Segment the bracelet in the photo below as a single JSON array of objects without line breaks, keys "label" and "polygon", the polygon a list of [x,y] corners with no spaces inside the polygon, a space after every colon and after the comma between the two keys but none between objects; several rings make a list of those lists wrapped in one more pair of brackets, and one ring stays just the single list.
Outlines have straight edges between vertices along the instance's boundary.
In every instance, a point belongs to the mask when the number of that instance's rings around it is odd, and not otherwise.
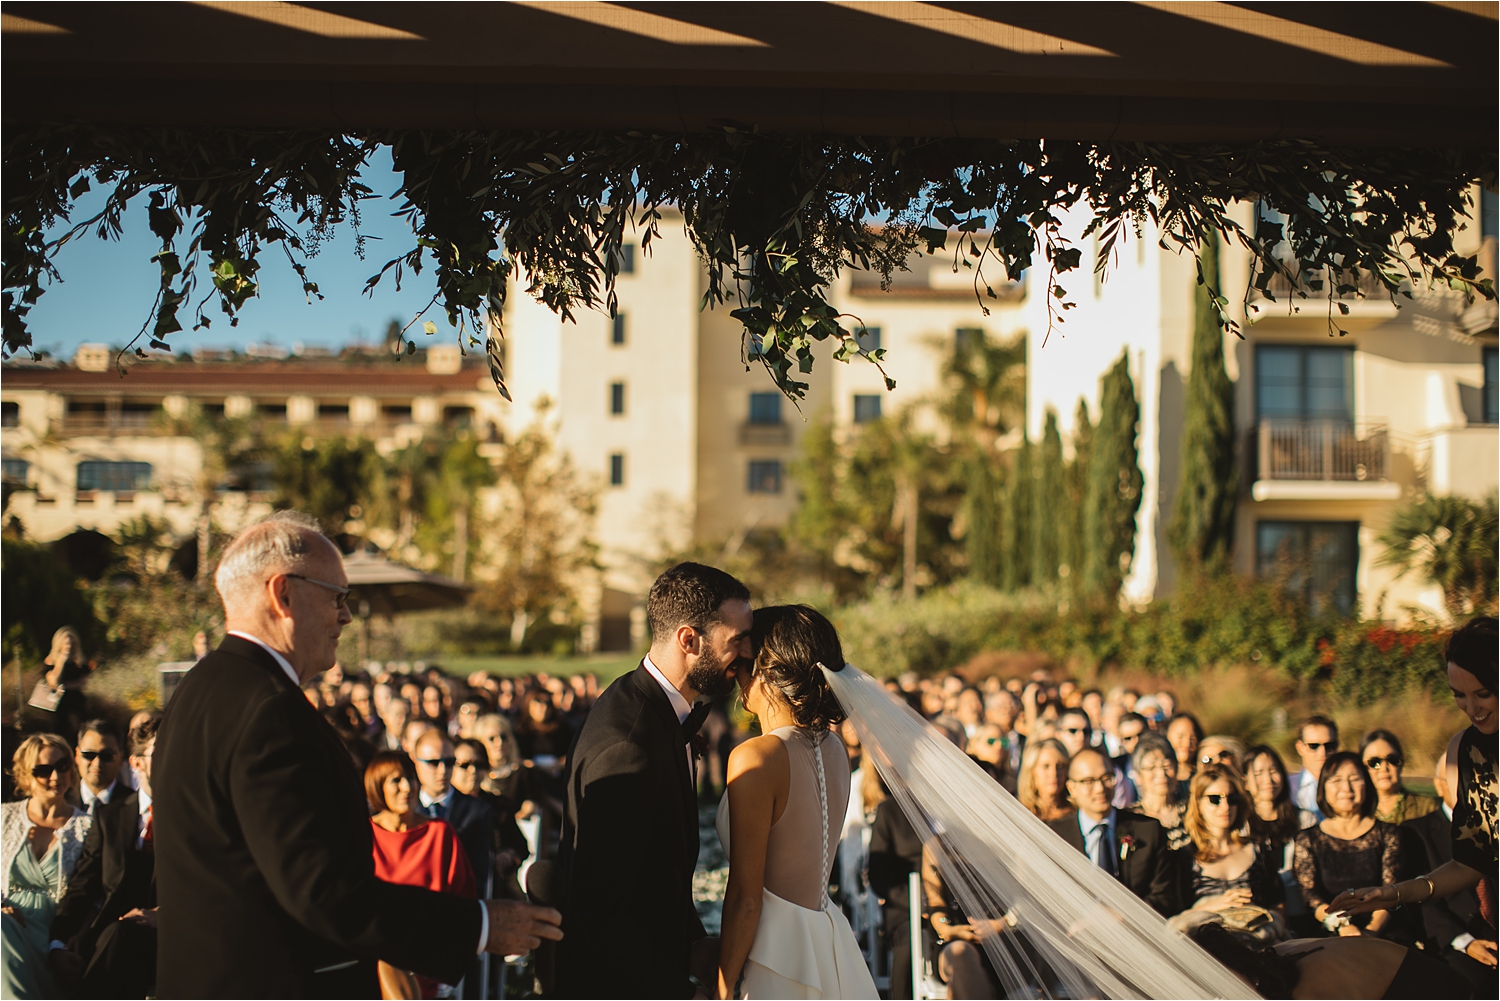
[{"label": "bracelet", "polygon": [[1430,901],[1435,895],[1435,884],[1429,875],[1424,875],[1418,878],[1422,879],[1427,883],[1429,890],[1429,894],[1426,900]]}]

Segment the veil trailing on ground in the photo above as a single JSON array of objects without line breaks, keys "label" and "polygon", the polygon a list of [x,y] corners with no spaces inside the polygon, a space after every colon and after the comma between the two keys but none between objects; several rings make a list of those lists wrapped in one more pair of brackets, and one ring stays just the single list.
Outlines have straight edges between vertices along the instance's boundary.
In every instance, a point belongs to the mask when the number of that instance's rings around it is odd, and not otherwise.
[{"label": "veil trailing on ground", "polygon": [[957,903],[977,926],[987,921],[1000,930],[980,938],[1005,994],[1011,997],[1128,998],[1256,998],[1247,985],[1182,934],[1170,928],[1164,918],[1048,828],[929,723],[863,671],[849,664],[843,671],[822,671],[857,731],[866,763],[871,762],[927,847]]}]

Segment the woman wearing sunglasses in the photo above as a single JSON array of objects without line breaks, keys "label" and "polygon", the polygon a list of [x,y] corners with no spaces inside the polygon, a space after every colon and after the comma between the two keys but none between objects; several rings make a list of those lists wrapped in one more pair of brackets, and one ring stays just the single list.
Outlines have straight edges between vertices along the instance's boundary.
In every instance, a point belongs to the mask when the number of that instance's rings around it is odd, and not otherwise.
[{"label": "woman wearing sunglasses", "polygon": [[1234,930],[1247,932],[1264,941],[1282,937],[1283,888],[1277,873],[1279,860],[1264,853],[1261,846],[1245,832],[1254,807],[1235,768],[1216,762],[1202,765],[1192,780],[1183,824],[1192,840],[1192,849],[1179,853],[1185,868],[1181,884],[1187,891],[1188,910],[1211,913]]},{"label": "woman wearing sunglasses", "polygon": [[18,792],[28,798],[0,806],[0,864],[0,889],[4,919],[0,924],[4,937],[3,996],[9,998],[57,997],[58,993],[49,964],[50,925],[79,858],[92,818],[68,803],[68,795],[78,782],[71,749],[61,738],[51,734],[36,734],[23,741],[14,754],[12,773]]},{"label": "woman wearing sunglasses", "polygon": [[1376,729],[1367,734],[1361,744],[1359,754],[1369,772],[1378,797],[1375,816],[1377,820],[1396,825],[1427,815],[1438,809],[1437,800],[1412,793],[1405,789],[1402,779],[1404,754],[1400,740],[1391,731]]}]

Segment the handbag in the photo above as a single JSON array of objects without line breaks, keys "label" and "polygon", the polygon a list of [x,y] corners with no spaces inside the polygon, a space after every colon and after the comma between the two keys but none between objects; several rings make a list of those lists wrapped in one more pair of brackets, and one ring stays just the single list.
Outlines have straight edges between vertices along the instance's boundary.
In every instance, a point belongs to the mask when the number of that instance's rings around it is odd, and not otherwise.
[{"label": "handbag", "polygon": [[39,680],[34,688],[29,701],[29,706],[49,712],[56,712],[59,705],[66,691],[65,686],[59,686],[55,689],[48,685],[45,680]]}]

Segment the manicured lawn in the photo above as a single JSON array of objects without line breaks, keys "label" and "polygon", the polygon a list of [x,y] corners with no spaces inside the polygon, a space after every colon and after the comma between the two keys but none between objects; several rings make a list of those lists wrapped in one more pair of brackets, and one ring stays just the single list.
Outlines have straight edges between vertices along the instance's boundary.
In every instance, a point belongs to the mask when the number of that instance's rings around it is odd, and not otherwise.
[{"label": "manicured lawn", "polygon": [[464,677],[479,669],[496,675],[513,676],[525,674],[545,673],[560,676],[591,672],[598,675],[602,686],[632,670],[640,664],[640,656],[633,653],[612,653],[573,657],[531,657],[509,656],[432,658],[450,675]]}]

